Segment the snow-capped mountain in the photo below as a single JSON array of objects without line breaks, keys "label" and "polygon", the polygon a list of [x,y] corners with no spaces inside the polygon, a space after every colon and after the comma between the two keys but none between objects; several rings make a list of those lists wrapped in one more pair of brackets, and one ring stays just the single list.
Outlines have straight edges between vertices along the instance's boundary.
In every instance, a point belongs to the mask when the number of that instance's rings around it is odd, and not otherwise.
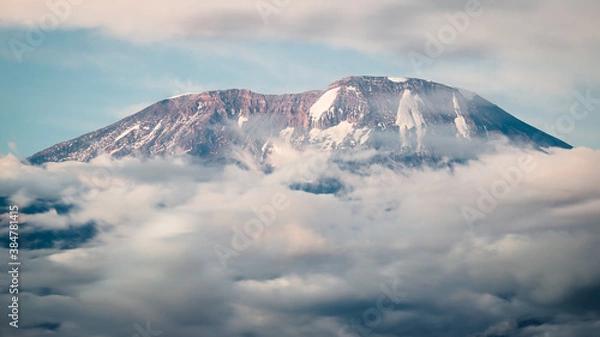
[{"label": "snow-capped mountain", "polygon": [[246,90],[223,90],[181,95],[165,99],[113,124],[71,140],[57,144],[30,157],[32,163],[75,160],[87,161],[102,153],[108,153],[116,157],[138,154],[151,156],[184,153],[211,159],[225,159],[232,145],[246,149],[259,158],[269,152],[274,141],[284,141],[299,149],[311,144],[326,151],[371,148],[388,150],[397,155],[462,157],[483,146],[490,139],[504,134],[512,143],[538,147],[555,147],[570,148],[568,144],[523,122],[474,93],[425,80],[388,77],[362,77],[344,78],[333,83],[324,91],[316,90],[297,94],[265,95]]}]

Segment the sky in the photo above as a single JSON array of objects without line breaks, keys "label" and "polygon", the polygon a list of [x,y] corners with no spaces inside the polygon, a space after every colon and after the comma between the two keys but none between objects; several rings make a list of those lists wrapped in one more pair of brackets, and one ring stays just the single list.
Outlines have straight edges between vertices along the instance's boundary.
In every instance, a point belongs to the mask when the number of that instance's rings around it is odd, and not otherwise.
[{"label": "sky", "polygon": [[[598,1],[381,0],[377,1],[223,0],[219,1],[1,0],[0,5],[0,225],[0,264],[6,267],[16,240],[19,244],[19,278],[0,270],[0,335],[20,337],[63,336],[131,337],[200,336],[277,337],[281,336],[352,337],[595,337],[600,335],[600,189],[597,177],[600,164],[600,89]],[[351,75],[418,77],[474,91],[523,120],[576,146],[572,149],[515,147],[507,139],[490,137],[474,159],[433,165],[384,160],[391,156],[384,146],[328,152],[308,144],[301,150],[277,136],[264,141],[272,145],[259,158],[232,144],[229,160],[208,162],[186,155],[116,158],[103,153],[88,161],[47,162],[34,166],[23,158],[52,145],[107,125],[177,93],[244,87],[262,93],[288,93],[327,88],[330,83]],[[18,280],[18,300],[5,289]],[[15,301],[19,307],[18,330],[12,323]]]},{"label": "sky", "polygon": [[263,93],[292,93],[325,88],[337,79],[353,75],[375,75],[423,78],[474,91],[521,119],[575,146],[600,147],[600,138],[596,130],[600,120],[600,68],[597,64],[600,54],[597,13],[600,5],[593,1],[493,1],[463,0],[441,1],[357,1],[276,0],[172,1],[166,10],[163,1],[21,0],[5,0],[0,3],[0,137],[0,153],[25,157],[61,141],[68,140],[112,123],[155,102],[180,93],[233,88],[244,88]]}]

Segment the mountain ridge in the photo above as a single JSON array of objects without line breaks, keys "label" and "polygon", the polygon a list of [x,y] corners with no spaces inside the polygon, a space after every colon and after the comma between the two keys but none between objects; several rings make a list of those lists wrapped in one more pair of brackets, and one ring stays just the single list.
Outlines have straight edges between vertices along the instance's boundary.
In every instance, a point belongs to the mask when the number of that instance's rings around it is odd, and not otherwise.
[{"label": "mountain ridge", "polygon": [[296,148],[314,145],[325,151],[346,150],[356,148],[384,148],[398,153],[439,156],[455,156],[483,143],[493,134],[503,135],[516,144],[528,144],[540,148],[553,146],[571,148],[568,144],[516,118],[492,103],[469,91],[421,79],[366,76],[351,76],[333,82],[324,90],[312,90],[294,94],[260,94],[247,89],[228,89],[178,95],[157,102],[112,124],[70,140],[56,144],[29,157],[30,163],[39,164],[50,161],[88,161],[103,152],[118,157],[139,153],[146,156],[178,154],[184,153],[209,159],[223,158],[229,145],[237,145],[249,151],[257,157],[264,157],[269,148],[269,138],[283,139]]}]

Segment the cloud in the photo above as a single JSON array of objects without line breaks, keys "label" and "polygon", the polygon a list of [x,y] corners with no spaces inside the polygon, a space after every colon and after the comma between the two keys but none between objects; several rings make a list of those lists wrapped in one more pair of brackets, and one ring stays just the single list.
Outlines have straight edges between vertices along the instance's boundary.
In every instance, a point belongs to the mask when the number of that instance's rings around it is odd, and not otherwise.
[{"label": "cloud", "polygon": [[[273,36],[349,44],[360,49],[378,48],[387,50],[407,47],[414,43],[420,47],[426,31],[436,34],[436,30],[451,22],[445,15],[465,11],[470,8],[469,1],[383,1],[375,3],[365,3],[361,1],[334,1],[326,3],[314,1],[279,1],[279,10],[273,10],[269,17],[270,25],[265,27],[257,4],[266,4],[271,2],[232,0],[211,3],[182,0],[172,4],[167,11],[161,1],[146,1],[143,12],[135,1],[105,1],[101,3],[93,2],[60,0],[44,3],[29,0],[25,1],[5,1],[2,5],[2,23],[6,26],[19,25],[26,27],[30,22],[37,23],[46,15],[65,16],[62,28],[100,28],[111,34],[133,40],[158,40],[184,36]],[[597,24],[592,13],[595,2],[580,0],[573,3],[535,1],[521,4],[486,1],[477,2],[478,14],[487,16],[477,23],[478,16],[474,16],[467,25],[476,28],[466,34],[460,45],[471,45],[482,51],[480,45],[496,45],[500,47],[519,46],[528,49],[514,48],[506,49],[505,53],[518,53],[519,57],[532,56],[529,52],[537,48],[573,51],[578,47],[598,46],[598,39],[588,32]],[[493,30],[502,23],[504,30]],[[376,17],[380,20],[368,20]]]},{"label": "cloud", "polygon": [[[5,26],[28,26],[31,22],[38,23],[51,14],[62,19],[60,29],[97,28],[109,34],[134,41],[147,41],[166,40],[179,37],[221,37],[292,40],[319,42],[371,52],[381,51],[404,55],[413,50],[425,54],[427,32],[438,38],[449,27],[454,29],[456,36],[451,43],[441,45],[449,56],[480,58],[484,56],[496,59],[521,60],[528,63],[551,59],[578,70],[578,75],[597,80],[598,73],[587,67],[596,57],[600,47],[600,39],[590,32],[597,28],[597,20],[593,14],[599,5],[595,2],[583,0],[567,3],[555,1],[536,1],[523,3],[469,0],[453,1],[381,1],[374,3],[359,1],[332,1],[325,3],[314,1],[227,0],[219,2],[177,1],[166,10],[162,1],[145,1],[142,12],[136,1],[107,1],[99,2],[59,0],[42,3],[33,0],[21,1],[12,0],[3,2],[0,8],[0,22]],[[270,4],[267,27],[263,20],[265,4]],[[461,16],[456,13],[477,13],[469,16]]]},{"label": "cloud", "polygon": [[[600,332],[599,307],[593,300],[600,290],[598,217],[600,208],[600,187],[593,183],[600,160],[600,152],[588,149],[554,150],[549,154],[500,146],[495,152],[451,169],[405,169],[399,172],[374,164],[357,174],[339,168],[326,153],[285,149],[273,154],[276,165],[271,173],[234,166],[206,166],[187,157],[115,160],[102,157],[87,163],[50,163],[40,167],[25,165],[12,155],[0,158],[0,195],[4,204],[20,204],[22,274],[20,336],[40,336],[52,329],[65,337],[87,335],[124,336],[135,334],[135,323],[176,336],[330,336],[342,333],[352,337],[368,330],[370,336],[436,336],[442,333],[449,336],[593,336]],[[524,157],[530,165],[507,193],[498,194],[496,207],[469,225],[460,208],[465,205],[476,209],[482,189],[494,196],[493,187],[506,178],[505,171],[518,166]],[[294,183],[315,181],[321,177],[335,178],[345,186],[335,193],[316,194],[288,187]],[[231,250],[224,267],[215,247]],[[2,294],[0,300],[8,304],[8,294]],[[8,254],[6,241],[0,253]],[[96,172],[106,173],[102,181]]]}]

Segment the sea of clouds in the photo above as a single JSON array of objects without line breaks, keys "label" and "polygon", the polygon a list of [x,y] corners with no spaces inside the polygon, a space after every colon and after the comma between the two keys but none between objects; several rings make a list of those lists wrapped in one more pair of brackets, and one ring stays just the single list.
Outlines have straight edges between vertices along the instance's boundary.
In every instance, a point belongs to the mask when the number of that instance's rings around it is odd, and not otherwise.
[{"label": "sea of clouds", "polygon": [[[600,335],[600,186],[598,178],[600,151],[585,148],[540,150],[520,150],[500,143],[495,150],[467,163],[443,168],[415,168],[396,171],[374,164],[353,173],[342,169],[325,152],[279,148],[269,158],[274,170],[266,172],[242,155],[245,165],[206,165],[184,156],[152,159],[99,157],[88,163],[64,162],[32,166],[11,155],[0,158],[0,196],[6,205],[18,204],[20,210],[21,278],[19,330],[2,324],[0,336],[207,336],[457,336],[510,336],[575,337]],[[326,180],[342,185],[332,193],[289,188],[296,183],[310,184]],[[11,295],[1,292],[0,301],[5,322]],[[2,213],[3,236],[8,235],[8,214]],[[8,245],[5,239],[0,254],[8,259]],[[6,275],[0,278],[5,290]]]}]

